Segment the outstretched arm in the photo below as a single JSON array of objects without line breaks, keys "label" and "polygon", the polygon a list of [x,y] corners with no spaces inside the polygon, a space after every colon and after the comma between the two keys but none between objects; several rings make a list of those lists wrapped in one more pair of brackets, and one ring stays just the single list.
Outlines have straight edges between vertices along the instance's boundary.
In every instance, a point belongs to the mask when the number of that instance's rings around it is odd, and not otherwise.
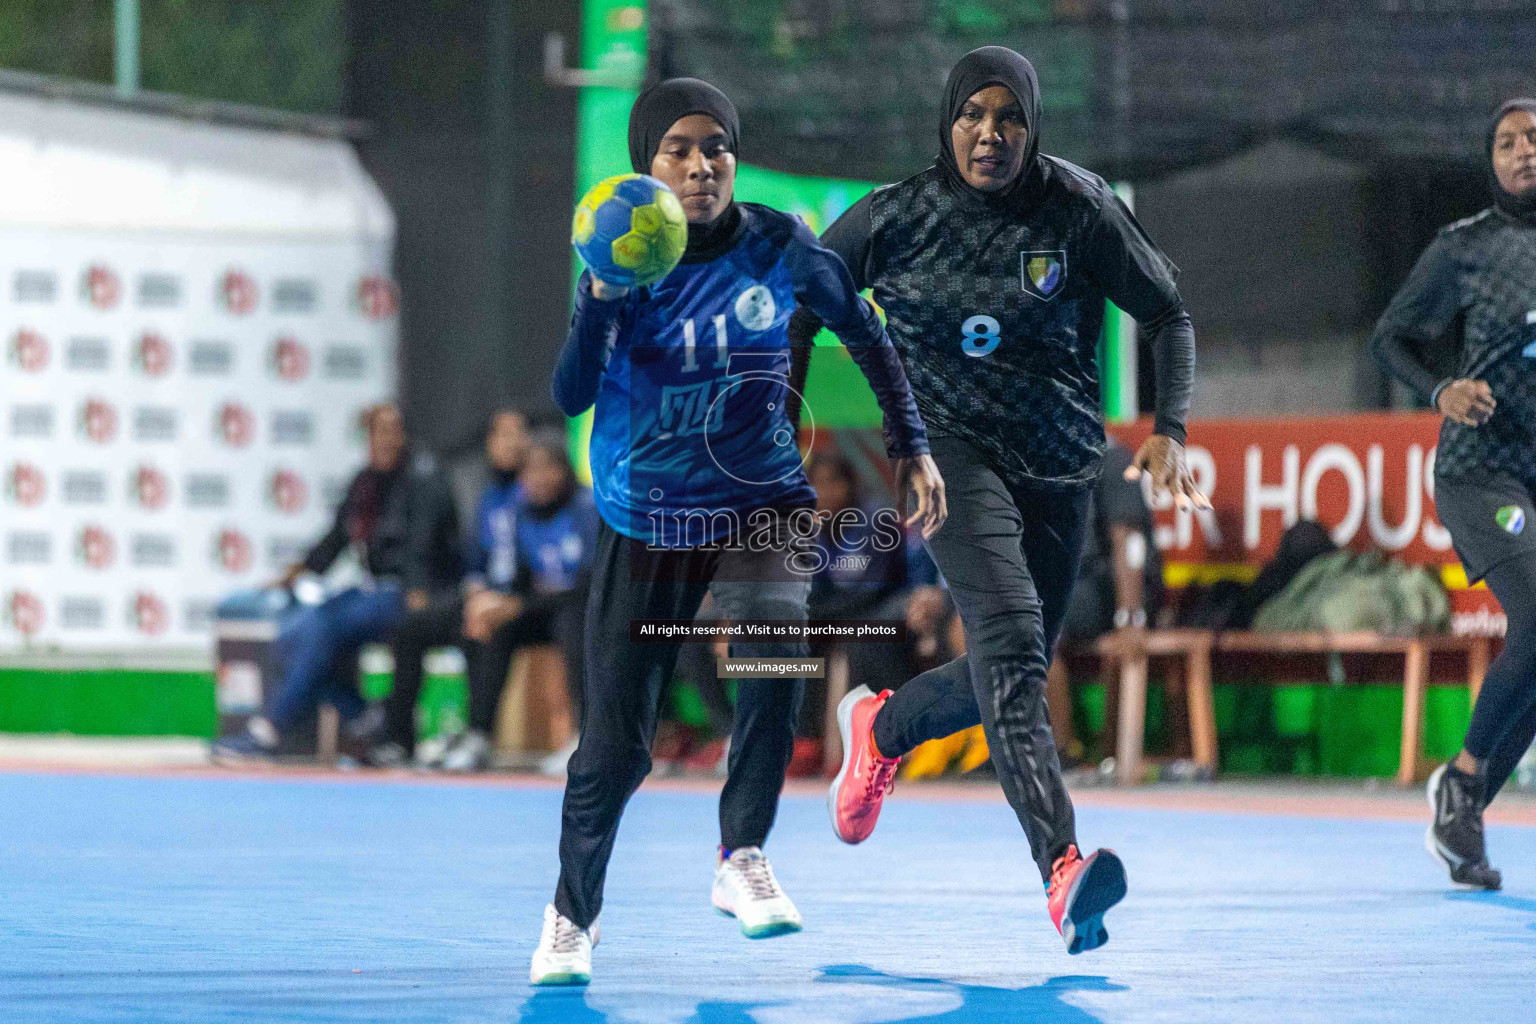
[{"label": "outstretched arm", "polygon": [[[926,431],[916,407],[902,364],[873,307],[861,297],[843,259],[820,243],[808,227],[799,224],[784,256],[793,276],[798,310],[807,309],[821,323],[831,329],[848,349],[872,387],[883,414],[888,454],[893,458],[927,453],[928,447]],[[803,318],[800,325],[802,335],[811,324]]]},{"label": "outstretched arm", "polygon": [[347,524],[348,511],[362,473],[354,476],[342,501],[336,509],[330,529],[306,554],[302,561],[289,569],[285,576],[284,582],[291,584],[300,571],[307,570],[316,574],[324,574],[350,542]]},{"label": "outstretched arm", "polygon": [[[820,243],[841,258],[853,281],[854,289],[861,292],[868,286],[869,260],[872,244],[871,193],[862,198],[840,216],[821,236]],[[791,352],[790,391],[786,405],[790,420],[795,429],[799,430],[802,396],[804,391],[815,337],[823,327],[823,320],[810,308],[803,304],[798,306],[789,323],[789,340]]]}]

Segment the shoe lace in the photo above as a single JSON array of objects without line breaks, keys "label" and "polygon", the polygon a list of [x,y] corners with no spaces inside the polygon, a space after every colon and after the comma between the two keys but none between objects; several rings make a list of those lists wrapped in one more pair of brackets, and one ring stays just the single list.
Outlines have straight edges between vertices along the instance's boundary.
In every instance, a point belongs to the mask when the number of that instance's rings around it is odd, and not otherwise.
[{"label": "shoe lace", "polygon": [[873,768],[867,781],[864,793],[864,800],[868,802],[879,796],[889,793],[894,787],[896,772],[899,765],[899,759],[875,759]]},{"label": "shoe lace", "polygon": [[554,923],[554,931],[551,943],[551,951],[558,954],[567,954],[577,952],[584,931],[573,924],[571,921],[562,915],[556,915]]},{"label": "shoe lace", "polygon": [[752,899],[761,900],[776,898],[782,894],[768,860],[759,855],[733,859],[733,865],[743,881]]},{"label": "shoe lace", "polygon": [[1058,858],[1053,862],[1049,888],[1052,893],[1056,892],[1060,886],[1064,883],[1067,872],[1080,859],[1078,851],[1075,845],[1070,845],[1064,855]]}]

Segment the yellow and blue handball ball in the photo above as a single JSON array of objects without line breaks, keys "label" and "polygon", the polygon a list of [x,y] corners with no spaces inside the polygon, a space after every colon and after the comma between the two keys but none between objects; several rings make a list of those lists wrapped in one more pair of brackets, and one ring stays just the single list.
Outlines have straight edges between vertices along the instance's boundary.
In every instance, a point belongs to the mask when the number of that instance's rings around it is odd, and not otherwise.
[{"label": "yellow and blue handball ball", "polygon": [[608,284],[626,287],[644,287],[662,280],[679,263],[687,243],[687,220],[679,200],[662,181],[647,175],[634,173],[612,176],[596,184],[578,204],[573,218],[572,243],[593,275]]}]

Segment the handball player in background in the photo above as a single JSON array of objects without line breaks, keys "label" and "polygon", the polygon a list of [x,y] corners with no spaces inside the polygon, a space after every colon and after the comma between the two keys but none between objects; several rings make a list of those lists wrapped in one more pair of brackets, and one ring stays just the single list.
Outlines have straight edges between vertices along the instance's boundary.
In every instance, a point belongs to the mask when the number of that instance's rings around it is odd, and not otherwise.
[{"label": "handball player in background", "polygon": [[1482,816],[1536,735],[1536,528],[1529,522],[1536,513],[1536,99],[1513,99],[1498,109],[1485,136],[1493,206],[1444,228],[1429,245],[1378,322],[1372,341],[1373,353],[1389,372],[1422,396],[1444,417],[1435,458],[1435,502],[1439,520],[1449,531],[1470,584],[1484,578],[1508,617],[1505,646],[1489,669],[1458,755],[1431,775],[1428,792],[1434,818],[1425,838],[1428,851],[1447,867],[1454,884],[1499,890],[1502,876],[1487,860]]},{"label": "handball player in background", "polygon": [[[969,653],[909,681],[893,694],[856,688],[839,707],[845,762],[827,797],[835,829],[844,842],[859,843],[871,833],[901,756],[924,742],[982,723],[997,776],[1026,834],[1048,896],[1049,913],[1072,954],[1105,942],[1102,914],[1125,895],[1125,871],[1111,850],[1079,855],[1072,804],[1065,787],[1046,707],[1047,666],[1071,593],[1090,516],[1091,495],[1105,446],[1096,355],[1106,297],[1141,323],[1154,351],[1157,398],[1154,433],[1136,452],[1129,474],[1149,473],[1156,489],[1171,489],[1178,504],[1203,503],[1184,462],[1183,443],[1194,368],[1194,333],[1175,284],[1176,271],[1101,177],[1040,152],[1041,103],[1035,71],[1025,57],[991,45],[969,53],[950,71],[940,115],[939,156],[933,168],[862,198],[825,232],[822,242],[843,257],[858,288],[871,287],[910,378],[953,509],[946,525],[927,541],[963,623]],[[798,311],[790,336],[797,359],[791,381],[800,379],[817,324],[812,311]]]},{"label": "handball player in background", "polygon": [[[570,760],[562,814],[559,881],[529,972],[534,984],[588,983],[605,874],[624,805],[649,771],[661,688],[672,672],[681,641],[631,642],[632,621],[692,619],[712,579],[740,584],[713,590],[722,619],[805,620],[809,579],[795,561],[809,540],[795,525],[814,519],[813,500],[785,409],[788,317],[799,303],[811,307],[845,342],[879,399],[898,478],[918,494],[918,518],[931,533],[944,517],[943,489],[906,376],[874,309],[858,295],[843,264],[799,219],[759,205],[732,201],[740,125],[729,98],[703,81],[675,78],[646,90],[632,108],[628,135],[632,167],[667,184],[687,213],[687,247],[680,264],[655,285],[628,289],[582,274],[571,329],[556,366],[552,391],[559,408],[573,417],[595,406],[590,453],[600,524],[588,612],[587,680],[579,746]],[[711,901],[753,938],[799,930],[802,921],[761,851],[772,824],[791,751],[803,680],[740,679],[727,776],[720,800],[721,837]],[[737,657],[806,657],[805,643],[733,643]]]}]

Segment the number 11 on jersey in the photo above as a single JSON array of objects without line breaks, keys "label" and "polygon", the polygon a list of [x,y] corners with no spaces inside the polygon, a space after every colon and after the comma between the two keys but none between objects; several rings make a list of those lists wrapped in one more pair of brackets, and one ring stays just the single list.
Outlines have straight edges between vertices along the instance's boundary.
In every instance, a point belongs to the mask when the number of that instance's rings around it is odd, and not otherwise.
[{"label": "number 11 on jersey", "polygon": [[[725,314],[718,314],[713,319],[715,331],[715,343],[713,368],[720,369],[728,364],[728,340]],[[694,320],[690,318],[683,322],[684,346],[685,350],[683,372],[696,371],[699,367],[696,357],[696,336]]]}]

